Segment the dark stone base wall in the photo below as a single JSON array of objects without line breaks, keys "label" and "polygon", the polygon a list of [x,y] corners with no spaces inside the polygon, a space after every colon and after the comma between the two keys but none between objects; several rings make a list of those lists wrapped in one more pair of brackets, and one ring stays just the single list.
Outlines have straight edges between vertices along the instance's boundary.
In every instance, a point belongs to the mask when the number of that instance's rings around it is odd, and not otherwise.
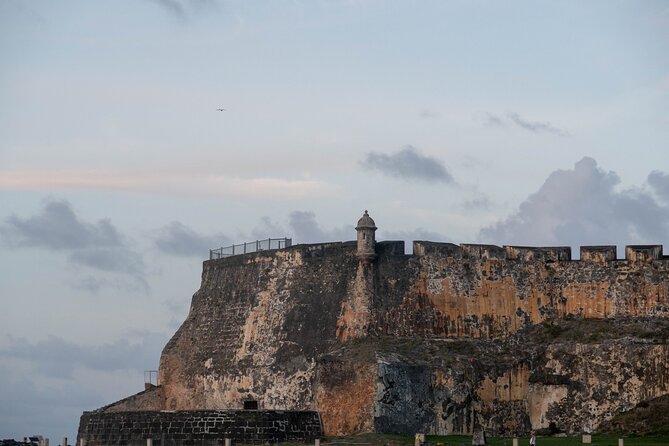
[{"label": "dark stone base wall", "polygon": [[224,445],[224,438],[230,438],[235,443],[258,443],[292,441],[309,442],[323,435],[319,412],[307,411],[133,411],[131,412],[84,412],[80,420],[77,443],[83,438],[86,446],[109,446],[114,445],[145,446],[147,439],[152,438],[154,446],[172,445],[177,446]]}]

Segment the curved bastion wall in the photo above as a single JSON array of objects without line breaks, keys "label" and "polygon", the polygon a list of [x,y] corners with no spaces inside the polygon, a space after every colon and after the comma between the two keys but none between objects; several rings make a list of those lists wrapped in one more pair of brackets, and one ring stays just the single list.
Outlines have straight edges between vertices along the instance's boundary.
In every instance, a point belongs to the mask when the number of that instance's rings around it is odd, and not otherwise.
[{"label": "curved bastion wall", "polygon": [[[582,247],[580,260],[572,260],[570,247],[541,248],[414,242],[413,255],[404,255],[404,242],[376,242],[374,256],[358,257],[356,242],[300,245],[204,262],[201,287],[193,297],[189,315],[161,353],[158,389],[136,399],[128,409],[128,402],[104,408],[109,414],[117,410],[198,410],[240,409],[247,400],[258,401],[261,410],[319,411],[326,434],[345,434],[362,431],[410,433],[469,433],[478,428],[503,435],[552,426],[572,433],[587,430],[642,401],[669,393],[669,349],[662,324],[669,316],[669,260],[662,255],[662,246],[628,246],[625,259],[616,259],[615,247]],[[600,327],[596,337],[590,332],[581,339],[570,338],[568,333]],[[644,338],[634,335],[642,327],[650,327]]]}]

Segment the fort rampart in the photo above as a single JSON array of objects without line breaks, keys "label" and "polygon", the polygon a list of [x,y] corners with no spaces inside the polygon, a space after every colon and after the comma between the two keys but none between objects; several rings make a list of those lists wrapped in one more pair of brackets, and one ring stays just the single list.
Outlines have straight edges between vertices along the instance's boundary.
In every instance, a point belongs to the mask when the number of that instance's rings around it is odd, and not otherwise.
[{"label": "fort rampart", "polygon": [[[255,400],[263,410],[319,411],[326,435],[368,431],[406,433],[470,433],[479,427],[500,435],[551,427],[567,432],[582,432],[645,400],[669,393],[669,260],[658,246],[628,246],[623,260],[617,258],[615,246],[581,247],[579,260],[572,260],[570,247],[527,247],[415,242],[411,256],[404,253],[404,242],[373,242],[374,225],[362,216],[357,242],[300,245],[204,262],[201,288],[194,294],[189,315],[162,352],[158,390],[134,399],[129,410],[211,410],[241,408],[246,400]],[[106,408],[107,413],[129,406],[127,402]]]},{"label": "fort rampart", "polygon": [[114,445],[147,446],[147,439],[151,439],[156,446],[171,445],[178,446],[223,445],[226,438],[238,443],[259,444],[289,441],[296,442],[309,442],[323,435],[318,412],[242,411],[201,410],[203,411],[175,411],[171,412],[147,411],[114,412],[108,413],[86,412],[82,415],[77,440],[83,440],[87,446],[110,446]]}]

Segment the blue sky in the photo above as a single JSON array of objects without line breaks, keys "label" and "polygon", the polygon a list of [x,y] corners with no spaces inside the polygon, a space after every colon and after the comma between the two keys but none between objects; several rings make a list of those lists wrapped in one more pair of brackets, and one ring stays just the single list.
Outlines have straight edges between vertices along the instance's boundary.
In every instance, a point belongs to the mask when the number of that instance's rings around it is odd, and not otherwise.
[{"label": "blue sky", "polygon": [[376,220],[380,239],[422,239],[503,244],[566,245],[656,243],[669,242],[669,1],[660,1],[308,1],[138,0],[82,1],[1,0],[0,5],[0,377],[0,400],[16,403],[0,411],[0,438],[37,434],[74,437],[79,414],[142,389],[143,370],[156,368],[161,348],[185,317],[208,247],[260,238],[288,236],[299,242],[354,239],[354,224],[366,208]]}]

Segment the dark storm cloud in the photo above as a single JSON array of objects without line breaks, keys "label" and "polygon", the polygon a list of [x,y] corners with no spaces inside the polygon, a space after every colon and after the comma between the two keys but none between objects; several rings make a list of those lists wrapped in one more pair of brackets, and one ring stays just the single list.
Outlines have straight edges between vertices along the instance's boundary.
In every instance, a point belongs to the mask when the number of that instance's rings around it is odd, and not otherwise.
[{"label": "dark storm cloud", "polygon": [[368,153],[366,157],[361,163],[363,167],[369,170],[376,170],[387,176],[396,177],[411,181],[416,180],[430,182],[435,182],[454,183],[453,178],[441,161],[431,157],[420,154],[413,146],[407,146],[397,152],[392,154],[386,154],[374,152]]},{"label": "dark storm cloud", "polygon": [[[594,159],[585,157],[569,170],[558,170],[550,174],[538,191],[532,194],[520,205],[519,210],[502,221],[481,230],[480,238],[485,241],[498,244],[567,245],[652,243],[661,243],[669,241],[669,206],[658,201],[647,189],[639,188],[616,190],[620,180],[617,173],[600,169]],[[660,194],[666,190],[667,173],[653,172],[647,182]]]},{"label": "dark storm cloud", "polygon": [[158,234],[155,240],[155,246],[161,251],[168,254],[187,257],[207,257],[210,249],[226,246],[232,243],[231,239],[223,234],[207,235],[200,234],[182,223],[174,221],[158,230]]},{"label": "dark storm cloud", "polygon": [[531,121],[521,117],[518,113],[513,112],[507,114],[508,118],[515,124],[520,127],[526,130],[533,132],[542,132],[549,133],[561,136],[568,136],[568,132],[553,126],[551,123],[547,122]]},{"label": "dark storm cloud", "polygon": [[104,219],[94,223],[85,222],[78,217],[68,201],[48,200],[40,212],[32,217],[24,218],[14,215],[8,217],[0,227],[0,240],[7,246],[15,249],[28,248],[45,249],[68,254],[68,259],[72,264],[81,265],[101,271],[130,276],[147,288],[144,278],[145,266],[141,255],[129,248],[125,240],[109,219]]}]

